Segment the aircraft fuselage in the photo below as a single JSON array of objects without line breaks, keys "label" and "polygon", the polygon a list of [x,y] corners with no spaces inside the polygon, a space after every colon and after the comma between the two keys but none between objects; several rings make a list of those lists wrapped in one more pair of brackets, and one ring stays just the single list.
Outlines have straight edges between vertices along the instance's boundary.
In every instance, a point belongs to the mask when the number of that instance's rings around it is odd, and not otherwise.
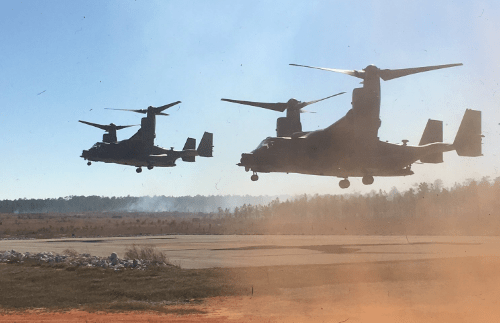
[{"label": "aircraft fuselage", "polygon": [[260,172],[267,173],[272,172],[295,173],[341,177],[386,176],[405,176],[413,174],[410,165],[421,158],[439,152],[449,151],[454,149],[451,144],[437,143],[420,146],[411,146],[388,143],[377,140],[371,143],[371,149],[363,150],[364,146],[358,147],[352,145],[352,141],[347,141],[330,137],[330,133],[325,129],[311,132],[299,138],[287,137],[268,137],[254,150],[250,153],[242,155],[241,161],[238,165],[254,172]]},{"label": "aircraft fuselage", "polygon": [[196,156],[197,153],[195,149],[180,152],[172,149],[168,150],[157,146],[153,146],[151,155],[141,150],[141,146],[126,140],[114,143],[98,142],[88,150],[82,151],[82,156],[85,160],[134,166],[138,167],[145,166],[171,167],[176,166],[175,160],[181,157],[192,156]]}]

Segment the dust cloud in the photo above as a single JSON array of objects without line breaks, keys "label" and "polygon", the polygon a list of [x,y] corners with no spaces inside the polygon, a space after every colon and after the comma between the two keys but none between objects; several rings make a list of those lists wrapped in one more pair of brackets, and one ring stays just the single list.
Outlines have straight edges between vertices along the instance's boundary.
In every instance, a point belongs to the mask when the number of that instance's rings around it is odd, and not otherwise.
[{"label": "dust cloud", "polygon": [[[471,235],[486,236],[498,236],[500,232],[499,206],[500,181],[490,182],[484,178],[480,183],[474,181],[448,189],[423,183],[408,192],[374,192],[370,195],[344,197],[326,196],[304,197],[291,202],[270,204],[267,209],[239,210],[239,226],[269,234],[311,234],[403,236],[409,245],[405,252],[389,244],[381,243],[362,252],[369,245],[356,243],[325,246],[320,236],[308,246],[299,246],[312,251],[320,251],[328,259],[344,257],[340,264],[327,264],[249,267],[232,269],[229,274],[248,294],[240,298],[219,300],[217,306],[224,315],[237,321],[292,322],[496,322],[500,316],[500,256],[487,251],[491,246],[480,243],[476,245],[465,243],[461,239]],[[453,252],[438,242],[414,242],[404,235],[435,236],[437,241],[446,235],[453,245]],[[307,256],[301,254],[296,256],[298,265]],[[425,256],[421,257],[424,252],[418,247],[425,247]]]},{"label": "dust cloud", "polygon": [[401,261],[332,265],[291,266],[251,268],[234,270],[232,272],[241,284],[253,287],[253,294],[238,298],[229,298],[222,300],[215,306],[227,317],[241,321],[249,320],[267,322],[438,322],[495,322],[500,313],[498,305],[500,298],[500,275],[498,271],[500,260],[496,258],[468,257],[458,258],[411,261]]}]

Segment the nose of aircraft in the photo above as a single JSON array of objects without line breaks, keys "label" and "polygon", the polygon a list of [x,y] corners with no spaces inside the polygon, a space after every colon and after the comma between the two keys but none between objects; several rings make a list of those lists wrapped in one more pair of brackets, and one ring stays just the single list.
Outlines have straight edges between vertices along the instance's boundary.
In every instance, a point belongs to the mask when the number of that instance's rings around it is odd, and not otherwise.
[{"label": "nose of aircraft", "polygon": [[247,165],[252,164],[255,162],[255,156],[252,154],[247,153],[243,153],[241,157],[240,163],[243,165]]},{"label": "nose of aircraft", "polygon": [[89,151],[87,150],[83,150],[82,153],[81,157],[85,159],[88,157],[89,153]]}]

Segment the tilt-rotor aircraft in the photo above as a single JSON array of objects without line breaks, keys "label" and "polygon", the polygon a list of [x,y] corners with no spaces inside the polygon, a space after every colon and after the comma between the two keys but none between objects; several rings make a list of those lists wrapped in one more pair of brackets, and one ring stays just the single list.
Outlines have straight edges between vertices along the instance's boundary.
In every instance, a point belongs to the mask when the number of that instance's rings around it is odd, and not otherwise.
[{"label": "tilt-rotor aircraft", "polygon": [[[252,172],[251,181],[258,181],[258,172],[266,173],[275,172],[295,173],[330,176],[336,176],[343,179],[338,183],[341,188],[347,188],[351,185],[347,177],[362,177],[363,184],[368,185],[373,184],[375,176],[403,176],[412,175],[411,165],[420,160],[421,163],[443,163],[443,152],[455,150],[459,156],[481,157],[481,112],[467,109],[465,113],[455,139],[451,144],[443,143],[443,130],[442,121],[429,120],[418,146],[409,146],[406,139],[401,145],[380,141],[378,137],[378,130],[381,124],[379,117],[380,109],[380,79],[385,81],[417,73],[462,65],[454,64],[403,69],[381,69],[371,65],[362,70],[344,70],[289,64],[291,65],[342,73],[362,79],[363,88],[354,88],[352,96],[352,107],[347,114],[325,129],[307,132],[303,132],[299,126],[289,128],[288,132],[280,132],[280,123],[278,118],[278,137],[267,137],[252,153],[243,153],[239,165]],[[284,105],[282,103],[266,104],[244,101],[225,100],[232,102],[268,108]]]},{"label": "tilt-rotor aircraft", "polygon": [[213,133],[205,132],[197,149],[196,148],[196,139],[192,138],[187,139],[182,151],[176,151],[172,148],[166,149],[154,145],[156,120],[157,115],[169,116],[162,111],[180,103],[179,101],[159,107],[154,107],[150,106],[146,109],[131,110],[129,109],[112,109],[146,114],[146,117],[142,118],[140,128],[133,136],[126,140],[118,141],[116,131],[131,126],[102,125],[83,121],[79,121],[85,124],[99,128],[108,132],[103,135],[103,141],[95,144],[88,150],[84,150],[81,157],[88,161],[87,165],[90,166],[92,161],[128,165],[137,167],[136,172],[141,174],[143,165],[150,170],[156,167],[172,167],[176,166],[175,161],[179,158],[186,162],[195,162],[195,156],[208,157],[212,157],[213,145]]}]

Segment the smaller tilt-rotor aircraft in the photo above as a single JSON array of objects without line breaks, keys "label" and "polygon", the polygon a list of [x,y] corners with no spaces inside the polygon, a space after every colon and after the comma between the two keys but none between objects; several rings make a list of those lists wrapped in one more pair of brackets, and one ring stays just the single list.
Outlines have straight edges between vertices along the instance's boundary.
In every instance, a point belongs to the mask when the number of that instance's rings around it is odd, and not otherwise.
[{"label": "smaller tilt-rotor aircraft", "polygon": [[136,172],[141,174],[143,165],[150,170],[156,167],[172,167],[176,166],[175,161],[179,158],[186,162],[195,162],[195,156],[208,157],[212,157],[213,147],[213,133],[205,132],[197,149],[196,146],[196,139],[192,138],[188,138],[182,150],[166,149],[154,145],[156,121],[156,115],[169,116],[162,111],[180,103],[179,101],[170,104],[159,107],[154,107],[150,106],[146,109],[139,109],[135,110],[127,109],[112,109],[146,114],[146,117],[142,118],[140,128],[133,136],[126,140],[118,141],[116,131],[130,126],[117,126],[112,123],[109,125],[102,125],[80,120],[80,122],[103,130],[107,132],[103,136],[102,142],[98,142],[89,149],[83,151],[81,157],[88,161],[87,165],[90,166],[92,161],[128,165],[137,167]]},{"label": "smaller tilt-rotor aircraft", "polygon": [[429,119],[418,146],[407,145],[407,139],[401,145],[380,141],[378,137],[378,130],[381,124],[379,117],[380,109],[380,79],[385,81],[417,73],[462,65],[453,64],[403,69],[380,69],[372,64],[361,70],[343,70],[291,64],[290,65],[317,69],[346,74],[363,79],[362,88],[354,88],[352,95],[352,107],[345,116],[326,128],[314,131],[303,131],[300,122],[300,109],[307,105],[318,101],[302,103],[292,99],[286,103],[266,103],[221,99],[229,102],[260,107],[277,111],[287,111],[287,116],[277,119],[277,136],[264,139],[255,150],[249,153],[243,153],[239,165],[252,172],[251,181],[258,181],[258,172],[265,173],[276,172],[310,174],[314,175],[335,176],[343,179],[338,183],[341,188],[347,188],[351,185],[347,177],[362,177],[363,184],[368,185],[373,184],[375,176],[405,176],[414,174],[411,168],[412,164],[418,161],[422,163],[443,163],[443,152],[455,150],[459,156],[477,157],[482,155],[481,112],[467,109],[453,143],[443,143],[443,122]]}]

